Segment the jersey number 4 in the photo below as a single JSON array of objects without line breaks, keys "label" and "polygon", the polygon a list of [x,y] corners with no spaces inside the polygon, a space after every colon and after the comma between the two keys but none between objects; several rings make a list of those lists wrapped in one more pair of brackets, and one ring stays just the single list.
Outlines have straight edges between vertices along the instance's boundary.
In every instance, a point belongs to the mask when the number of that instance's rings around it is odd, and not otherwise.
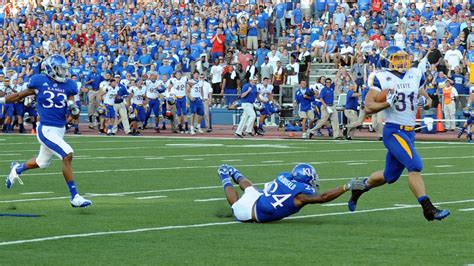
[{"label": "jersey number 4", "polygon": [[270,196],[276,201],[271,203],[271,204],[275,209],[278,207],[283,207],[283,202],[292,196],[290,195],[292,194],[272,194],[277,191],[278,185],[278,183],[274,182],[273,182],[265,185],[264,194],[266,197],[270,197]]},{"label": "jersey number 4", "polygon": [[66,94],[60,93],[59,92],[56,96],[53,92],[49,91],[45,91],[43,92],[46,97],[46,102],[43,103],[43,107],[46,108],[50,108],[54,107],[60,109],[65,107],[66,105],[66,100],[67,98]]}]

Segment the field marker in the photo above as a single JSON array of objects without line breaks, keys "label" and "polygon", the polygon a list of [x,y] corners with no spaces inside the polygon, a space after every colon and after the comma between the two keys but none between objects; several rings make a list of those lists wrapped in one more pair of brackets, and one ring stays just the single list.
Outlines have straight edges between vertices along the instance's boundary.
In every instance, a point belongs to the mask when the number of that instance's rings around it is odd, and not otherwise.
[{"label": "field marker", "polygon": [[221,162],[240,162],[244,160],[239,159],[230,159],[228,160],[221,160]]},{"label": "field marker", "polygon": [[[109,231],[95,232],[79,234],[62,235],[38,238],[0,242],[0,246],[8,246],[29,243],[33,243],[64,239],[83,238],[87,237],[100,236],[124,234],[129,234],[145,232],[161,231],[165,231],[178,229],[199,228],[215,226],[219,226],[237,224],[241,224],[240,222],[234,221],[229,221],[225,222],[219,222],[198,224],[180,225],[156,227],[131,229],[129,230]],[[360,210],[355,212],[338,212],[297,216],[289,217],[285,219],[292,220],[309,218],[330,216],[351,215],[362,213],[378,212],[414,208],[412,207],[390,207],[386,208],[381,208]],[[441,205],[445,205],[469,202],[474,202],[474,198],[473,199],[465,200],[446,202],[440,202],[435,204]]]},{"label": "field marker", "polygon": [[134,199],[141,200],[156,199],[162,198],[166,198],[168,196],[150,196],[146,197],[139,197]]},{"label": "field marker", "polygon": [[437,168],[448,168],[454,166],[452,165],[438,165],[433,167]]},{"label": "field marker", "polygon": [[163,157],[147,157],[143,159],[147,160],[162,160],[166,158]]},{"label": "field marker", "polygon": [[369,163],[359,162],[354,162],[352,163],[347,163],[348,166],[361,165],[366,165]]},{"label": "field marker", "polygon": [[200,161],[205,159],[203,158],[187,158],[189,159],[184,159],[182,160],[189,161]]},{"label": "field marker", "polygon": [[226,200],[226,198],[211,198],[207,199],[199,199],[193,200],[196,202],[204,202],[217,201]]},{"label": "field marker", "polygon": [[267,161],[262,161],[262,163],[281,163],[284,161],[278,160],[271,160]]},{"label": "field marker", "polygon": [[470,211],[474,211],[474,208],[468,208],[466,209],[459,209],[458,211],[466,212]]},{"label": "field marker", "polygon": [[55,192],[24,192],[26,193],[21,193],[19,194],[26,195],[32,195],[47,194],[52,194]]}]

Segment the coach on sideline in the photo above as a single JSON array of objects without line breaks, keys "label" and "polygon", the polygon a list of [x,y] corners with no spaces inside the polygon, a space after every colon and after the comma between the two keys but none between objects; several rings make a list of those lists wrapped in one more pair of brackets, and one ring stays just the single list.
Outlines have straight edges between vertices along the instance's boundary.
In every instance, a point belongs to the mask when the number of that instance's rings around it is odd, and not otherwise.
[{"label": "coach on sideline", "polygon": [[254,108],[254,103],[257,98],[259,102],[260,100],[257,91],[256,84],[258,80],[257,76],[253,76],[249,83],[245,84],[242,88],[241,96],[241,104],[243,111],[238,127],[235,133],[237,137],[243,138],[243,132],[245,127],[245,134],[253,135],[253,126],[256,118],[256,114]]}]

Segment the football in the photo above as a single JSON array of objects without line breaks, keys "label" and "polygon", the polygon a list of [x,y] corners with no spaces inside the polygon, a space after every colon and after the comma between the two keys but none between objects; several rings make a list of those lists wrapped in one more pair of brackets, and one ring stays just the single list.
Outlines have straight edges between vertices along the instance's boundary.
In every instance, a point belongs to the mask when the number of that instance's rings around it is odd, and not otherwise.
[{"label": "football", "polygon": [[389,89],[385,89],[381,91],[380,91],[375,98],[375,101],[378,102],[384,102],[386,101],[386,97],[388,90]]}]

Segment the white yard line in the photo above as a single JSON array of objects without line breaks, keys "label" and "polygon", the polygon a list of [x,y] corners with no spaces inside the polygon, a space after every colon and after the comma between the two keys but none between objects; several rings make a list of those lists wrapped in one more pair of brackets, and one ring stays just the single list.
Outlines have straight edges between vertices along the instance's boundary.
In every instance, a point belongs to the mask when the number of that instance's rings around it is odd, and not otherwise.
[{"label": "white yard line", "polygon": [[26,195],[32,195],[47,194],[52,194],[55,192],[24,192],[26,193],[21,193],[19,194]]},{"label": "white yard line", "polygon": [[226,200],[226,198],[211,198],[207,199],[199,199],[193,200],[196,202],[206,202],[217,201]]},{"label": "white yard line", "polygon": [[366,165],[369,163],[365,162],[354,162],[352,163],[347,163],[348,166],[361,165]]},{"label": "white yard line", "polygon": [[271,160],[267,161],[262,161],[262,163],[281,163],[284,161],[278,160]]},{"label": "white yard line", "polygon": [[337,206],[345,206],[348,204],[346,203],[327,203],[320,205],[323,206],[328,207]]},{"label": "white yard line", "polygon": [[184,159],[182,160],[189,161],[200,161],[205,159],[203,158],[186,158],[188,159]]},{"label": "white yard line", "polygon": [[437,168],[446,168],[453,167],[453,165],[437,165],[433,167]]},{"label": "white yard line", "polygon": [[463,212],[474,211],[474,208],[467,208],[465,209],[459,209],[457,210]]},{"label": "white yard line", "polygon": [[[110,231],[95,232],[79,234],[62,235],[38,238],[0,242],[0,246],[5,246],[29,243],[35,243],[55,240],[79,238],[98,236],[125,234],[139,233],[143,232],[164,231],[180,229],[197,228],[217,226],[237,224],[241,222],[233,221],[226,222],[207,223],[184,225],[176,225],[156,227],[142,228],[132,229],[128,230]],[[410,207],[392,207],[361,210],[353,213],[349,212],[337,212],[318,214],[288,217],[287,219],[292,220],[309,218],[330,216],[349,215],[364,213],[388,211],[412,208],[416,207],[408,206]],[[441,202],[435,204],[439,205],[445,205],[469,202],[474,202],[474,198],[473,199],[465,200],[446,202]]]},{"label": "white yard line", "polygon": [[145,200],[154,199],[167,198],[167,196],[150,196],[146,197],[138,197],[134,199],[141,200]]}]

